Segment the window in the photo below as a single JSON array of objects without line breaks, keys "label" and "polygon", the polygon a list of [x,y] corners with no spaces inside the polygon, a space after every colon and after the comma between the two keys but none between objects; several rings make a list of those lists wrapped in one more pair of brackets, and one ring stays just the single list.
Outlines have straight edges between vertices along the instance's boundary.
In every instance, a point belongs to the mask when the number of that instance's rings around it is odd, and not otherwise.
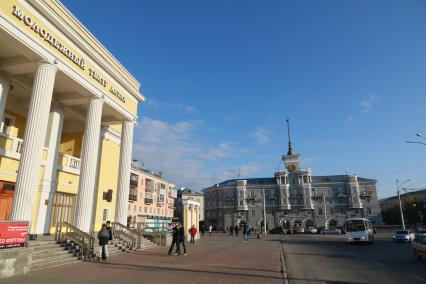
[{"label": "window", "polygon": [[240,200],[240,206],[243,206],[243,202],[244,201]]},{"label": "window", "polygon": [[110,209],[109,208],[105,208],[103,209],[102,222],[104,223],[109,220]]},{"label": "window", "polygon": [[333,215],[334,215],[334,208],[330,208],[329,211],[330,209],[330,214]]},{"label": "window", "polygon": [[255,210],[252,210],[251,212],[251,216],[255,216]]},{"label": "window", "polygon": [[144,213],[148,213],[148,207],[144,207]]},{"label": "window", "polygon": [[303,183],[306,183],[304,184],[308,183],[308,181],[307,176],[303,176]]},{"label": "window", "polygon": [[318,211],[318,215],[323,215],[323,213],[322,209],[319,209]]},{"label": "window", "polygon": [[142,211],[142,206],[139,206],[139,213],[143,212]]},{"label": "window", "polygon": [[372,213],[371,208],[367,208],[367,215],[372,215]]},{"label": "window", "polygon": [[345,208],[340,208],[340,213],[342,214],[346,214],[346,212]]}]

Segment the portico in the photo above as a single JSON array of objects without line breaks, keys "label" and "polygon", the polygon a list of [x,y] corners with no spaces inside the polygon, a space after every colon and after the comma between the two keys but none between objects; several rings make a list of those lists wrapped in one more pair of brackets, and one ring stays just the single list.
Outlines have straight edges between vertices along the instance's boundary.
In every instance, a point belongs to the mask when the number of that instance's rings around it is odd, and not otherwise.
[{"label": "portico", "polygon": [[30,222],[30,233],[35,234],[52,233],[59,222],[69,222],[85,232],[97,231],[101,224],[108,220],[125,223],[129,186],[133,131],[137,116],[137,104],[145,99],[139,91],[140,85],[128,72],[65,7],[55,1],[17,1],[5,0],[0,3],[0,116],[1,125],[0,132],[0,220],[25,220]]}]

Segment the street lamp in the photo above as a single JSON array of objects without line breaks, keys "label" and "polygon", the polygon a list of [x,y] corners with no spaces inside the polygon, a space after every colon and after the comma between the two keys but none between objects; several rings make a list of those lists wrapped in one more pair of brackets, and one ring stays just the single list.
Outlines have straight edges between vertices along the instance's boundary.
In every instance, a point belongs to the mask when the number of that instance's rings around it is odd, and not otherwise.
[{"label": "street lamp", "polygon": [[405,230],[405,225],[403,213],[401,200],[400,195],[399,187],[406,183],[410,181],[410,179],[408,179],[400,183],[399,182],[398,178],[396,181],[397,189],[397,194],[399,201],[400,211],[401,219],[403,230]]},{"label": "street lamp", "polygon": [[[426,143],[419,141],[406,141],[406,143],[410,143],[419,144],[426,145]],[[424,140],[426,140],[426,137],[419,133],[416,133],[416,136],[423,139]]]}]

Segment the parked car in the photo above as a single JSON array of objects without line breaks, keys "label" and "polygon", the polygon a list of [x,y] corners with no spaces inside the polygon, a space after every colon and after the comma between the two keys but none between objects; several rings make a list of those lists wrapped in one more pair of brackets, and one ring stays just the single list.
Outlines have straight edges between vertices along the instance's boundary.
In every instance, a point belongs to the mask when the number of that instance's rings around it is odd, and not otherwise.
[{"label": "parked car", "polygon": [[294,229],[295,233],[305,233],[305,228],[300,226],[299,226],[295,228]]},{"label": "parked car", "polygon": [[419,234],[419,230],[415,235],[415,238],[413,242],[412,243],[412,247],[414,255],[418,260],[422,259],[422,257],[426,256],[426,231],[422,230],[421,230]]},{"label": "parked car", "polygon": [[338,228],[325,228],[321,230],[321,234],[341,234],[341,230]]},{"label": "parked car", "polygon": [[308,227],[306,231],[306,233],[317,234],[318,232],[317,228],[313,227]]},{"label": "parked car", "polygon": [[410,242],[415,239],[415,234],[408,230],[398,230],[400,231],[396,231],[393,235],[393,240],[396,242]]}]

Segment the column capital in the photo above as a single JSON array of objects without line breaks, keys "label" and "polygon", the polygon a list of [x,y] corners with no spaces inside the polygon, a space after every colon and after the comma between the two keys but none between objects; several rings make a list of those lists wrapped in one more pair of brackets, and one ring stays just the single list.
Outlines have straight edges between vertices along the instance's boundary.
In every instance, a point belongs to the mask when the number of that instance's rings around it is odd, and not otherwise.
[{"label": "column capital", "polygon": [[37,68],[43,68],[50,69],[51,71],[56,73],[58,70],[58,68],[53,64],[47,61],[44,60],[39,62],[38,61]]}]

